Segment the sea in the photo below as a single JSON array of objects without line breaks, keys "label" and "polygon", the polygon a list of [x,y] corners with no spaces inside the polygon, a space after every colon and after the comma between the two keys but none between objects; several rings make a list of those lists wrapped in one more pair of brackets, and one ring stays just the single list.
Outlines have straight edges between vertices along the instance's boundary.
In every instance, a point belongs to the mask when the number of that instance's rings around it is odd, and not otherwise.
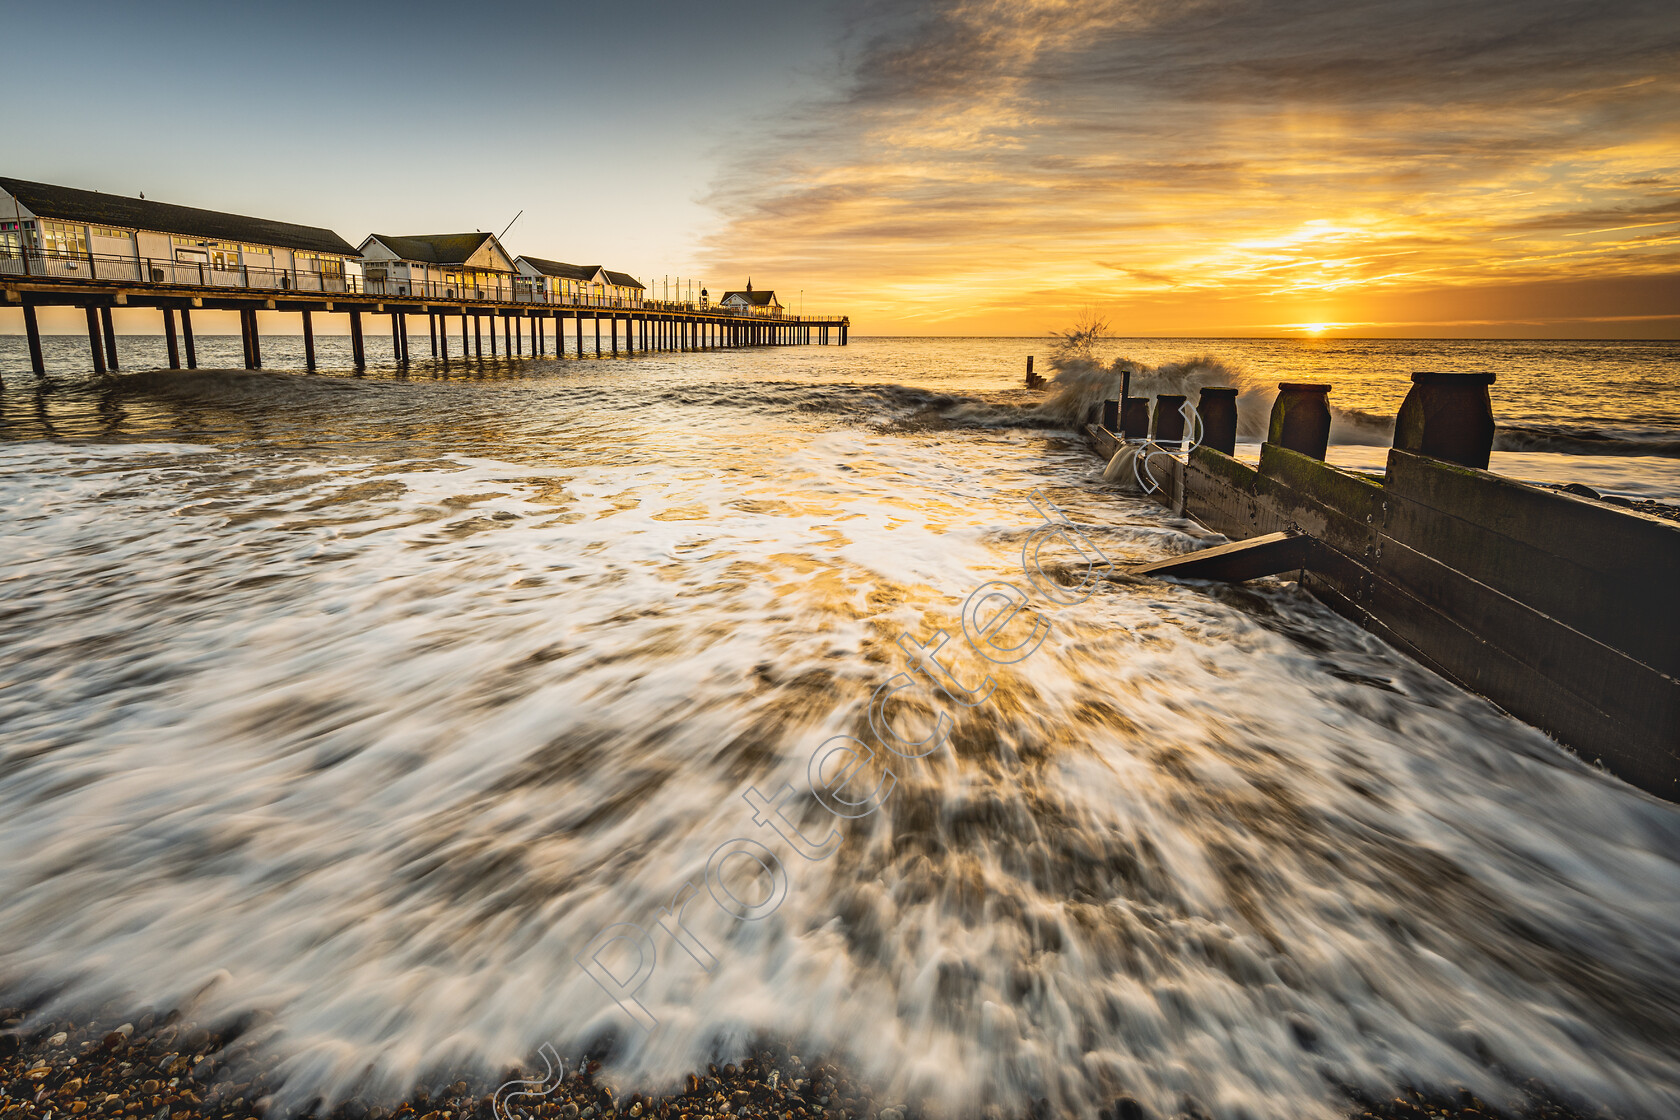
[{"label": "sea", "polygon": [[[1215,1120],[1325,1120],[1345,1112],[1346,1088],[1463,1087],[1494,1101],[1532,1077],[1585,1105],[1652,1120],[1680,1115],[1680,808],[1634,789],[1350,625],[1287,580],[1225,586],[1138,580],[1121,569],[1221,539],[1109,481],[1078,428],[1128,368],[1135,393],[1237,385],[1243,454],[1254,455],[1278,381],[1332,383],[1334,464],[1378,471],[1411,371],[1494,372],[1495,472],[1680,505],[1680,342],[1112,339],[1058,358],[1052,338],[853,338],[851,344],[662,354],[434,360],[416,333],[408,367],[374,336],[365,373],[350,370],[347,339],[319,337],[323,371],[304,374],[299,338],[264,337],[265,370],[240,371],[238,337],[199,336],[199,371],[165,371],[160,339],[122,336],[122,373],[95,377],[83,337],[46,338],[47,377],[33,376],[20,337],[0,338],[0,996],[40,1001],[42,1015],[113,1000],[212,1018],[263,1012],[262,1053],[288,1077],[279,1109],[322,1098],[399,1096],[417,1078],[528,1061],[539,1046],[604,1055],[603,1077],[652,1091],[769,1038],[843,1061],[889,1100],[931,1117],[1027,1112],[1088,1117],[1122,1094],[1164,1117],[1191,1106]],[[982,661],[964,634],[1011,634],[1008,656]],[[1051,386],[1024,387],[1028,355]]]}]

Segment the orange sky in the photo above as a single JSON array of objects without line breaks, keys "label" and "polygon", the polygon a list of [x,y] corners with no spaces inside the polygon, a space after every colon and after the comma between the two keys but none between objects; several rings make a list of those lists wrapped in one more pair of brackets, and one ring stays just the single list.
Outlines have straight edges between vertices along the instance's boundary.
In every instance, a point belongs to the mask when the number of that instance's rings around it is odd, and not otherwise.
[{"label": "orange sky", "polygon": [[[702,279],[716,293],[752,280],[809,312],[850,313],[856,334],[1043,334],[1095,308],[1118,335],[1391,335],[1680,337],[1680,5],[1664,0],[815,0],[721,23],[706,6],[667,5],[654,31],[632,6],[577,10],[532,3],[457,26],[439,0],[429,20],[392,20],[375,6],[347,9],[331,36],[279,7],[246,6],[222,21],[114,7],[79,81],[66,85],[52,52],[20,55],[20,81],[53,84],[37,107],[36,143],[7,157],[8,174],[324,226],[357,243],[368,231],[502,230],[513,252],[616,267],[658,285],[665,276]],[[358,124],[343,116],[342,83],[368,42],[390,34],[424,74],[457,66],[463,50],[520,74],[521,96],[491,112],[447,82],[404,87],[406,113]],[[147,61],[157,43],[231,59],[257,40],[303,66],[240,69],[248,99],[209,99],[187,70],[159,76]],[[182,159],[149,129],[105,128],[112,102],[136,90],[214,139],[215,159]],[[57,34],[52,8],[19,10],[30,42]],[[155,319],[119,315],[119,330],[157,330]],[[50,313],[47,329],[82,330],[75,314]],[[263,329],[298,330],[294,317],[270,317]]]},{"label": "orange sky", "polygon": [[1049,330],[1093,306],[1119,335],[1288,334],[1311,330],[1370,335],[1677,337],[1680,325],[1680,8],[1636,3],[1318,3],[950,2],[925,3],[895,28],[865,34],[834,92],[791,109],[778,137],[734,162],[709,199],[728,219],[708,240],[708,273],[746,272],[783,288],[800,277],[809,307],[846,309],[864,333],[1027,334]]}]

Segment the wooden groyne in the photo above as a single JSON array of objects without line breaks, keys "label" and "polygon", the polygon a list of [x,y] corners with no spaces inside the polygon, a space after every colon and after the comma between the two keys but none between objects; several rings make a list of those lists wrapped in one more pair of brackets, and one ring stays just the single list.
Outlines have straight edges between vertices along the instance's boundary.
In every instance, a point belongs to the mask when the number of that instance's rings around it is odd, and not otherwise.
[{"label": "wooden groyne", "polygon": [[[1207,437],[1185,457],[1152,456],[1157,501],[1238,543],[1137,569],[1151,575],[1238,580],[1291,572],[1321,601],[1418,660],[1642,789],[1680,802],[1680,524],[1489,473],[1493,426],[1485,375],[1418,374],[1397,421],[1396,439],[1382,477],[1336,468],[1323,461],[1328,431],[1327,386],[1283,385],[1257,467],[1233,458],[1235,427],[1224,420],[1231,389],[1203,389],[1200,405]],[[1130,433],[1093,423],[1088,430],[1098,454],[1112,458]],[[1108,415],[1136,415],[1139,402],[1125,402]]]}]

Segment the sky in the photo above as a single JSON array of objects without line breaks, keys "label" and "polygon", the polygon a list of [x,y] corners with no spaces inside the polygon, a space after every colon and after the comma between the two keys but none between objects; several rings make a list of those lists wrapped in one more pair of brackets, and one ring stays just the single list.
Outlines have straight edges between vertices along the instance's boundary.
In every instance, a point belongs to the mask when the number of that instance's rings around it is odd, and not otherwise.
[{"label": "sky", "polygon": [[8,60],[13,121],[28,120],[30,141],[8,145],[3,174],[331,227],[353,243],[369,233],[502,232],[511,251],[626,270],[659,290],[667,278],[774,289],[790,309],[851,314],[856,334],[1040,334],[1094,311],[1116,335],[1680,337],[1680,4],[1567,0],[1029,0],[788,3],[737,10],[706,4],[441,3],[87,4],[8,6]]}]

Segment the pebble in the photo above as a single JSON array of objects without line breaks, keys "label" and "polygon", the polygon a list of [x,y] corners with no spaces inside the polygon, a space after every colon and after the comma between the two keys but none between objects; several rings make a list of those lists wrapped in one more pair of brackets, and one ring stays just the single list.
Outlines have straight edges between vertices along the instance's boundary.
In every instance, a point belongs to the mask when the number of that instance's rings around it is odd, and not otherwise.
[{"label": "pebble", "polygon": [[[279,1120],[509,1120],[494,1114],[492,1094],[498,1084],[521,1077],[519,1069],[489,1085],[458,1078],[434,1099],[420,1086],[401,1102],[350,1100],[300,1116],[270,1115],[280,1080],[256,1047],[255,1038],[220,1033],[172,1013],[117,1024],[81,1020],[23,1034],[0,1035],[0,1120]],[[924,1120],[902,1100],[878,1105],[871,1091],[827,1060],[802,1058],[777,1047],[765,1047],[739,1061],[692,1072],[679,1092],[667,1098],[626,1090],[618,1106],[614,1090],[594,1078],[602,1064],[584,1055],[567,1056],[568,1075],[544,1102],[530,1106],[528,1120],[880,1120]],[[1346,1088],[1349,1120],[1587,1120],[1587,1115],[1561,1103],[1535,1082],[1528,1084],[1522,1102],[1500,1110],[1462,1090],[1456,1097],[1414,1092],[1378,1102]],[[1096,1112],[1100,1120],[1169,1120],[1127,1096]],[[0,1028],[18,1027],[25,1017],[22,1010],[0,1006]],[[1033,1120],[1060,1120],[1039,1101],[1030,1111]],[[999,1112],[995,1120],[1026,1120]],[[1616,1120],[1605,1113],[1592,1120]],[[523,1079],[541,1077],[533,1069]]]}]

